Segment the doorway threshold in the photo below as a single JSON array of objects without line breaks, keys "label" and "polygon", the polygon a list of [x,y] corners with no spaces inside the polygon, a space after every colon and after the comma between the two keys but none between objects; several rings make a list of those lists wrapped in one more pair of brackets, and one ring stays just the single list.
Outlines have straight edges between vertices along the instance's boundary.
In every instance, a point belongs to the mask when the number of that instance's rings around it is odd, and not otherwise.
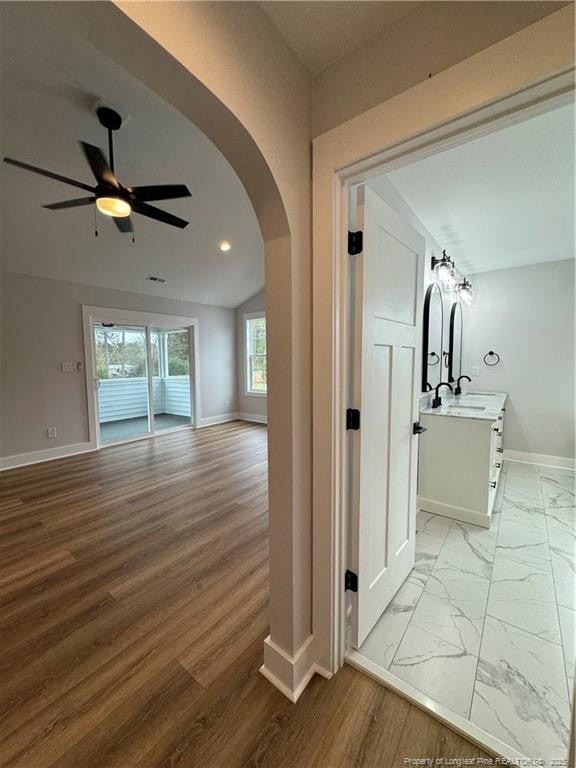
[{"label": "doorway threshold", "polygon": [[353,649],[347,649],[344,655],[345,662],[349,664],[404,698],[470,741],[495,757],[509,761],[509,765],[531,765],[531,760],[510,746],[431,698],[366,657],[358,651]]}]

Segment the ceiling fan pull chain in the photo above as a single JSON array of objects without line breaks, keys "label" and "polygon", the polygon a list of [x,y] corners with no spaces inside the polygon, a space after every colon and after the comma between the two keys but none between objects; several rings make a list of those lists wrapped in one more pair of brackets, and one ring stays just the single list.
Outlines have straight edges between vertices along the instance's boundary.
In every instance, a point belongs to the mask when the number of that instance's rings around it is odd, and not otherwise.
[{"label": "ceiling fan pull chain", "polygon": [[134,245],[135,243],[135,233],[136,225],[134,221],[132,223],[132,241]]},{"label": "ceiling fan pull chain", "polygon": [[93,206],[94,220],[94,233],[95,237],[98,237],[99,233],[98,232],[97,223],[96,208],[97,207]]}]

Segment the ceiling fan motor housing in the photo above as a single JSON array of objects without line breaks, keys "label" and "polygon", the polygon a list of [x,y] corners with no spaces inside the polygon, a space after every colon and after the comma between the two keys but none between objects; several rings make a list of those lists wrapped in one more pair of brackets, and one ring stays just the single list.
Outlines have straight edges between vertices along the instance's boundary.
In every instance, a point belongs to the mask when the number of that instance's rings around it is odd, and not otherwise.
[{"label": "ceiling fan motor housing", "polygon": [[104,106],[99,106],[96,110],[96,114],[102,126],[109,130],[116,131],[120,129],[123,121],[122,116],[117,111],[110,107]]}]

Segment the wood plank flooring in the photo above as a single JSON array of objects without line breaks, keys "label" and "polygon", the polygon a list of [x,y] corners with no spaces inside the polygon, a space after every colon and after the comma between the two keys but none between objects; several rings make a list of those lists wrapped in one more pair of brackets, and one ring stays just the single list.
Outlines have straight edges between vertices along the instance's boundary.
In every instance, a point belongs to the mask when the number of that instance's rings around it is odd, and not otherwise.
[{"label": "wood plank flooring", "polygon": [[238,422],[192,432],[182,432],[66,459],[0,473],[0,767],[9,768],[233,768],[243,766],[270,768],[385,768],[403,765],[406,757],[487,757],[484,753],[396,695],[348,666],[329,681],[316,677],[298,703],[292,705],[258,673],[267,626],[268,573],[266,429]]}]

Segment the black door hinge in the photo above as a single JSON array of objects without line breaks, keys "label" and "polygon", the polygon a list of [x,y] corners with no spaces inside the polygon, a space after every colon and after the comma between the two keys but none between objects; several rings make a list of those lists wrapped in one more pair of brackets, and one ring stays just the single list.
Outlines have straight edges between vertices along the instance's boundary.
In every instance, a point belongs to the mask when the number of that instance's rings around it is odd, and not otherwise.
[{"label": "black door hinge", "polygon": [[345,575],[345,591],[349,591],[356,592],[358,591],[358,578],[357,574],[350,570],[346,570]]},{"label": "black door hinge", "polygon": [[346,430],[360,430],[360,411],[357,409],[353,409],[349,408],[346,412]]},{"label": "black door hinge", "polygon": [[362,252],[363,248],[363,231],[358,231],[354,232],[348,231],[348,251],[349,255],[356,255]]}]

